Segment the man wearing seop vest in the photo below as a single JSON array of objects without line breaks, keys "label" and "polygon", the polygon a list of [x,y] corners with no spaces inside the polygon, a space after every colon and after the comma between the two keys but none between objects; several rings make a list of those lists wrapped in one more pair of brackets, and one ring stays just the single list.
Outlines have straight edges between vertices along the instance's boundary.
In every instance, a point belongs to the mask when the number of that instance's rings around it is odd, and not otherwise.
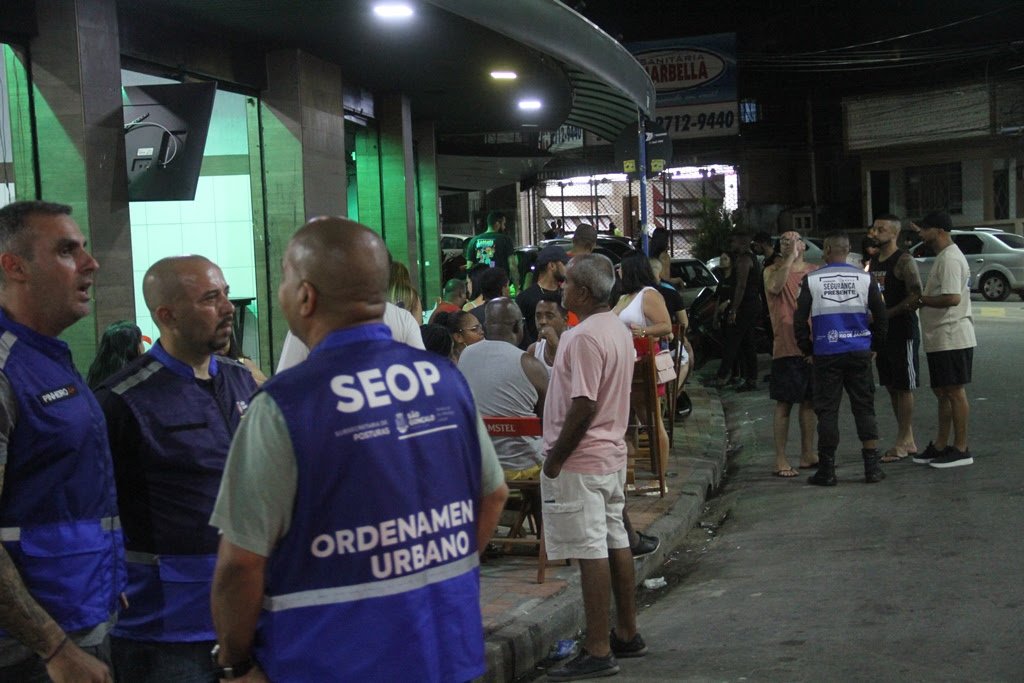
[{"label": "man wearing seop vest", "polygon": [[232,445],[211,523],[223,531],[211,601],[219,643],[214,656],[222,679],[289,681],[468,681],[484,673],[484,641],[479,601],[478,549],[486,546],[508,494],[503,475],[464,378],[448,360],[395,341],[383,323],[388,277],[388,256],[382,240],[366,227],[343,218],[316,218],[298,230],[286,249],[278,301],[291,330],[311,351],[309,359],[269,380],[254,398]]},{"label": "man wearing seop vest", "polygon": [[887,313],[884,300],[870,274],[845,262],[851,245],[845,233],[833,233],[826,238],[824,250],[825,266],[807,275],[802,284],[794,317],[794,331],[799,349],[806,355],[813,357],[813,401],[818,420],[818,470],[807,481],[818,486],[836,486],[835,452],[839,442],[838,411],[844,387],[849,396],[858,436],[861,442],[866,483],[877,483],[886,477],[879,465],[877,424],[874,409],[874,380],[871,366],[872,352],[883,348],[887,330]]},{"label": "man wearing seop vest", "polygon": [[128,603],[113,631],[111,645],[114,672],[118,680],[135,683],[207,683],[210,679],[210,652],[215,640],[208,599],[218,544],[217,531],[208,525],[231,439],[257,386],[245,365],[214,353],[230,341],[234,311],[221,268],[200,255],[164,258],[150,266],[143,279],[143,296],[161,335],[152,348],[121,371],[103,381],[96,393],[107,420],[125,542],[128,576]]},{"label": "man wearing seop vest", "polygon": [[89,388],[73,364],[69,347],[56,336],[90,312],[90,290],[98,264],[86,250],[85,239],[66,205],[22,200],[0,210],[0,515],[0,680],[26,683],[41,681],[111,681],[107,638],[124,584],[123,550],[111,459],[103,415]]}]

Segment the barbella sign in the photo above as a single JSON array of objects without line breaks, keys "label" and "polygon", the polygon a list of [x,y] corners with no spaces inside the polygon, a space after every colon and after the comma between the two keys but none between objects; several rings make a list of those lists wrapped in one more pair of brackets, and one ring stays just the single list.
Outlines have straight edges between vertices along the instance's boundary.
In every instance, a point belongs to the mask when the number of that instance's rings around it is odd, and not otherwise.
[{"label": "barbella sign", "polygon": [[699,87],[713,82],[725,73],[726,63],[722,57],[710,51],[695,49],[682,49],[669,51],[657,51],[641,54],[637,58],[650,76],[660,96],[662,92],[671,92]]},{"label": "barbella sign", "polygon": [[735,34],[729,33],[631,44],[626,46],[651,77],[657,92],[655,120],[673,138],[695,138],[738,134],[738,108],[736,100],[736,63]]}]

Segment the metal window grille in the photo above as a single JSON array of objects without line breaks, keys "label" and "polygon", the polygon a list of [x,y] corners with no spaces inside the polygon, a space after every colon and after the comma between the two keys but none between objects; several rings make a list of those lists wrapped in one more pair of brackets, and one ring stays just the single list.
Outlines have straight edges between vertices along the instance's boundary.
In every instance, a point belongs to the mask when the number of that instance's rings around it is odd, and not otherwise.
[{"label": "metal window grille", "polygon": [[931,211],[944,210],[954,215],[963,213],[963,193],[962,166],[960,162],[910,167],[905,168],[905,186],[907,213],[913,216],[922,215]]}]

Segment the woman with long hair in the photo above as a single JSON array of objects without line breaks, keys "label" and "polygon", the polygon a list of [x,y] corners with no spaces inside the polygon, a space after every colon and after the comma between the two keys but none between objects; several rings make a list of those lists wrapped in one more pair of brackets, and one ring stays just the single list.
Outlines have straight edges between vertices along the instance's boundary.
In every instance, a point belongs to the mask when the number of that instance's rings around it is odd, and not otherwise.
[{"label": "woman with long hair", "polygon": [[405,265],[393,260],[391,264],[388,292],[388,300],[393,304],[410,312],[418,325],[422,324],[423,312],[422,304],[417,290],[413,287],[408,269]]},{"label": "woman with long hair", "polygon": [[[715,294],[717,305],[712,322],[712,329],[721,331],[721,341],[723,348],[729,344],[729,336],[735,334],[734,326],[727,325],[727,312],[734,296],[735,286],[735,280],[732,255],[728,252],[723,252],[719,259],[719,266],[714,269],[719,281]],[[739,380],[738,359],[734,358],[730,364],[726,378],[722,379],[716,377],[705,382],[705,386],[709,386],[721,388]]]},{"label": "woman with long hair", "polygon": [[124,367],[144,353],[143,340],[140,328],[132,322],[122,320],[110,324],[104,331],[97,350],[97,354],[88,370],[86,381],[90,388],[95,390],[101,382]]},{"label": "woman with long hair", "polygon": [[732,300],[735,287],[735,282],[733,277],[732,256],[727,252],[722,252],[719,259],[719,265],[715,269],[719,283],[715,291],[715,296],[718,303],[715,318],[713,322],[713,328],[718,330],[721,325],[722,319]]},{"label": "woman with long hair", "polygon": [[442,313],[437,316],[435,322],[446,326],[453,342],[453,347],[451,353],[451,360],[457,364],[463,349],[484,339],[484,333],[482,325],[476,317],[467,311],[459,311],[448,313]]},{"label": "woman with long hair", "polygon": [[[663,297],[656,289],[657,283],[648,259],[642,252],[624,258],[619,266],[622,282],[622,293],[613,310],[630,330],[635,338],[648,338],[647,353],[657,353],[659,339],[670,339],[672,332],[671,320]],[[652,411],[656,422],[654,426],[658,438],[660,457],[659,467],[663,473],[667,467],[669,444],[660,406],[654,406]],[[647,397],[635,393],[630,399],[634,405],[646,408]],[[658,385],[658,395],[663,397],[665,390],[664,385]]]},{"label": "woman with long hair", "polygon": [[[454,342],[448,330],[443,324],[432,323],[419,326],[425,349],[438,354],[447,359],[451,358]],[[449,315],[446,311],[438,314],[438,317],[443,316],[445,321]]]}]

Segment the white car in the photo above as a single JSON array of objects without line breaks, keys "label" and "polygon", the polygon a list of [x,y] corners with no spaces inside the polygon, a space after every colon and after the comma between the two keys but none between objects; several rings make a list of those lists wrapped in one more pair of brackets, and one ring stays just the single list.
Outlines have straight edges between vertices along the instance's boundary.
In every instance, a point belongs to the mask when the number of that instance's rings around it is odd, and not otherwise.
[{"label": "white car", "polygon": [[451,257],[462,256],[465,243],[470,237],[469,235],[442,233],[440,235],[439,246],[444,258]]},{"label": "white car", "polygon": [[[803,238],[806,248],[804,255],[804,261],[811,264],[824,265],[824,257],[822,247],[822,238]],[[850,251],[845,262],[860,267],[862,255],[858,252]],[[717,256],[710,259],[706,262],[708,268],[714,270],[718,268],[720,259]],[[779,247],[778,237],[773,237],[773,243],[777,252]],[[763,262],[763,256],[758,255],[759,261]]]},{"label": "white car", "polygon": [[[1024,237],[1011,233],[982,230],[953,230],[951,234],[952,240],[964,254],[970,267],[971,275],[969,284],[972,292],[980,292],[988,301],[1004,301],[1012,291],[1024,297]],[[922,282],[926,282],[935,258],[928,246],[921,242],[911,247],[910,251],[918,265]]]},{"label": "white car", "polygon": [[683,282],[683,287],[677,287],[687,311],[703,289],[709,287],[713,289],[719,284],[716,277],[704,263],[694,258],[672,258],[670,262],[670,272],[672,278],[680,278]]}]

